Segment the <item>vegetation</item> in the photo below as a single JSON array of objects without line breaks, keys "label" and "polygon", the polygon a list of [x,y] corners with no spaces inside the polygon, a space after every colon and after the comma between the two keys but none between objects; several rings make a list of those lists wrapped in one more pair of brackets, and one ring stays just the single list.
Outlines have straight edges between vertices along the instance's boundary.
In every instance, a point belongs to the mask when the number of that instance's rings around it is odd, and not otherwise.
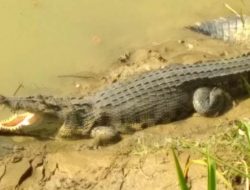
[{"label": "vegetation", "polygon": [[[236,187],[247,190],[249,189],[249,182],[250,174],[249,176],[250,154],[250,120],[245,119],[243,120],[239,120],[232,122],[226,126],[219,126],[224,129],[219,132],[211,136],[207,139],[199,140],[188,139],[183,137],[179,138],[167,138],[165,137],[161,138],[152,136],[148,136],[144,138],[139,138],[136,145],[133,149],[132,153],[139,155],[143,155],[159,151],[164,151],[168,152],[172,149],[174,159],[176,167],[176,170],[181,190],[192,189],[192,187],[189,181],[189,175],[192,165],[198,165],[206,167],[208,172],[207,175],[207,182],[208,190],[215,190],[218,183],[223,184],[226,189],[237,189]],[[191,159],[189,155],[183,170],[177,155],[181,155],[183,152],[187,152],[197,159]]]},{"label": "vegetation", "polygon": [[[208,174],[208,190],[216,190],[216,166],[215,161],[208,156],[207,159],[207,163],[205,163],[206,166],[207,164]],[[183,172],[183,170],[182,170],[178,159],[176,155],[176,154],[172,148],[172,150],[173,154],[175,163],[176,165],[176,169],[178,176],[179,185],[181,190],[186,190],[190,189],[188,187],[187,175],[187,172]],[[186,164],[185,171],[188,171],[191,164],[191,162],[188,162],[188,164]],[[202,161],[200,161],[196,163],[199,163],[204,164]],[[184,173],[186,173],[185,177],[184,174]]]}]

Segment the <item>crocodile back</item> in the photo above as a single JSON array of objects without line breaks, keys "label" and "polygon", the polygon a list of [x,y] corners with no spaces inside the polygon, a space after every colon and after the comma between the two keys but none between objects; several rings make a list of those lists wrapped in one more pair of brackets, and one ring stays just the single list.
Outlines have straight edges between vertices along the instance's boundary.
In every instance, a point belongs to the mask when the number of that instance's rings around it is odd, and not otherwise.
[{"label": "crocodile back", "polygon": [[242,74],[250,72],[250,55],[240,56],[235,58],[204,62],[200,63],[183,65],[178,64],[145,73],[126,81],[114,83],[105,89],[96,93],[92,98],[93,104],[97,109],[109,112],[113,117],[125,122],[138,122],[145,121],[155,123],[166,119],[170,121],[180,116],[185,116],[193,110],[192,99],[193,91],[197,88],[206,85],[214,86],[220,83],[224,85],[230,85],[231,80]]}]

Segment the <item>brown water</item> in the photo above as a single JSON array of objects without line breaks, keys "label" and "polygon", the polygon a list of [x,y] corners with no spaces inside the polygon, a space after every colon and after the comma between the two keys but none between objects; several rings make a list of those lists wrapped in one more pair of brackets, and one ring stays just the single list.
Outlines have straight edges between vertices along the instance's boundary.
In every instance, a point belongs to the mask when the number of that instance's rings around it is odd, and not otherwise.
[{"label": "brown water", "polygon": [[[76,0],[72,1],[60,0],[2,0],[0,3],[0,21],[1,25],[0,40],[0,61],[1,65],[0,74],[0,78],[1,94],[10,95],[17,87],[19,83],[23,83],[25,87],[18,94],[53,93],[61,93],[65,87],[57,76],[61,74],[69,74],[84,71],[97,71],[105,69],[109,67],[110,63],[126,50],[154,43],[159,43],[164,41],[181,39],[193,34],[183,29],[184,26],[202,20],[221,16],[231,14],[223,5],[224,1],[212,0],[186,1],[188,0],[148,0],[126,1],[110,0],[106,1],[96,0]],[[245,6],[241,1],[230,0],[224,2],[228,3],[237,10]]]}]

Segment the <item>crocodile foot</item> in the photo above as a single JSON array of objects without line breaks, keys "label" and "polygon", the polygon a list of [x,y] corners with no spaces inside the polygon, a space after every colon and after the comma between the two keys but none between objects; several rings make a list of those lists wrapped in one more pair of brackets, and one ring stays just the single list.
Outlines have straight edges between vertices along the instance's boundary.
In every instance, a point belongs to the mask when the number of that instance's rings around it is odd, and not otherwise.
[{"label": "crocodile foot", "polygon": [[103,146],[112,143],[119,142],[117,141],[121,140],[121,136],[120,136],[119,132],[112,127],[110,126],[100,126],[96,127],[91,130],[91,134],[90,134],[93,139],[94,137],[93,147],[91,147],[95,149],[98,148],[99,146]]}]

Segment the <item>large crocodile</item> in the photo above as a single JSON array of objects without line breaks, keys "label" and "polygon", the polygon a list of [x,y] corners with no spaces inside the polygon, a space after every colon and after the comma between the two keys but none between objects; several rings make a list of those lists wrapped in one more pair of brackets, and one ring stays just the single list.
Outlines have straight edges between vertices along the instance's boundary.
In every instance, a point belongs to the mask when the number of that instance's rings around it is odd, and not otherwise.
[{"label": "large crocodile", "polygon": [[[59,97],[47,96],[11,97],[0,96],[0,104],[3,104],[15,110],[24,110],[32,113],[24,115],[16,115],[11,119],[4,122],[0,122],[0,133],[21,134],[31,133],[37,127],[31,123],[36,123],[37,119],[35,116],[49,116],[63,123],[58,132],[60,137],[92,136],[96,138],[98,143],[102,143],[102,141],[119,139],[118,131],[123,131],[124,127],[135,123],[139,123],[144,127],[160,123],[165,123],[183,118],[189,115],[195,111],[203,115],[215,115],[223,112],[232,99],[230,97],[234,98],[247,93],[245,82],[249,82],[250,66],[250,55],[242,55],[244,56],[234,58],[217,60],[185,65],[178,64],[152,71],[136,76],[129,80],[112,84],[106,88],[86,97]],[[232,17],[224,19],[219,19],[205,22],[189,28],[222,39],[232,41],[236,40],[241,41],[242,38],[235,38],[235,34],[244,34],[249,40],[249,17]]]},{"label": "large crocodile", "polygon": [[[216,60],[184,65],[180,64],[173,65],[136,76],[129,80],[112,84],[106,88],[86,97],[59,97],[47,96],[11,97],[0,96],[0,104],[4,104],[14,110],[24,110],[41,115],[53,116],[64,123],[57,134],[62,137],[77,137],[99,134],[103,134],[106,139],[114,139],[117,135],[116,131],[120,131],[123,126],[138,123],[145,127],[159,123],[165,123],[183,118],[189,115],[195,111],[203,115],[215,115],[224,111],[231,99],[229,96],[233,98],[247,93],[245,82],[250,80],[250,54],[234,58]],[[25,133],[25,127],[21,127],[11,130],[11,126],[0,126],[0,132]]]}]

